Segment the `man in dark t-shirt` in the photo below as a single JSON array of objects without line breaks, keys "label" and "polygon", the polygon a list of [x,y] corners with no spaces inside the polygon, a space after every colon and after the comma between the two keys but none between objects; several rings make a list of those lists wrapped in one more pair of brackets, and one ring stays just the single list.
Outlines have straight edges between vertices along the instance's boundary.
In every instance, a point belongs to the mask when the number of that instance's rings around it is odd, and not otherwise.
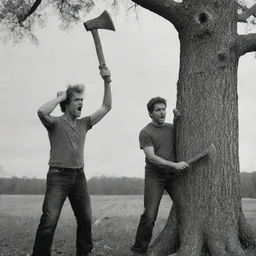
[{"label": "man in dark t-shirt", "polygon": [[[77,237],[76,245],[77,247],[76,256],[84,256],[89,255],[93,247],[91,232],[91,205],[84,170],[84,147],[87,131],[104,117],[111,108],[110,71],[105,67],[100,67],[100,72],[104,82],[104,94],[102,106],[94,114],[79,119],[83,105],[84,90],[84,86],[79,84],[68,86],[67,90],[62,92],[57,92],[57,97],[39,108],[38,115],[43,125],[47,128],[51,148],[50,150],[49,169],[47,176],[47,183],[46,192],[43,205],[43,211],[38,228],[34,244],[32,256],[50,256],[53,238],[62,207],[67,197],[68,197],[75,215],[77,222]],[[64,114],[58,118],[51,115],[52,112],[59,103]]]},{"label": "man in dark t-shirt", "polygon": [[135,243],[131,248],[135,256],[136,255],[144,255],[146,252],[151,239],[154,225],[156,219],[161,198],[165,189],[171,196],[171,181],[173,180],[174,176],[180,174],[181,171],[188,167],[188,164],[184,162],[175,162],[175,156],[174,129],[173,124],[165,123],[166,113],[166,100],[159,97],[155,97],[150,100],[147,105],[148,113],[152,120],[152,122],[146,125],[141,131],[139,135],[140,148],[145,152],[145,179],[144,202],[144,212],[141,217],[136,236]]}]

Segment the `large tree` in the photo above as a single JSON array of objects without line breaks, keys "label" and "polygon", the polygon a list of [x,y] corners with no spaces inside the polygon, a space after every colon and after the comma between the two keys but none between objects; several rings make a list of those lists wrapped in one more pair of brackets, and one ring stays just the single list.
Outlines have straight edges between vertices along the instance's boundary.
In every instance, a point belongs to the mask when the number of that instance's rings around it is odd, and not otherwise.
[{"label": "large tree", "polygon": [[255,6],[249,9],[233,0],[184,0],[180,3],[170,0],[132,0],[137,4],[163,17],[172,23],[178,32],[180,43],[180,64],[179,77],[177,85],[177,107],[181,113],[181,117],[177,120],[176,139],[177,161],[189,159],[213,143],[217,150],[217,162],[212,162],[204,159],[191,166],[189,170],[177,179],[177,187],[174,192],[173,197],[174,204],[165,228],[153,243],[149,251],[148,255],[165,255],[176,253],[180,256],[198,256],[207,254],[214,256],[233,256],[256,255],[256,238],[248,225],[242,212],[240,191],[239,172],[238,133],[238,112],[237,73],[239,58],[246,53],[256,50],[256,34],[238,35],[237,30],[237,22],[245,22],[247,18],[255,13]]},{"label": "large tree", "polygon": [[[172,0],[133,0],[133,2],[163,17],[171,22],[177,30],[180,41],[180,64],[179,79],[177,85],[177,108],[181,111],[181,116],[177,122],[177,160],[186,160],[198,153],[213,143],[217,150],[217,162],[210,162],[206,158],[191,166],[189,170],[177,179],[177,188],[173,195],[174,202],[166,226],[151,246],[148,255],[153,256],[162,256],[175,253],[180,256],[197,256],[201,255],[222,256],[233,256],[256,255],[256,238],[248,225],[242,212],[239,177],[238,127],[237,69],[240,56],[256,50],[256,34],[237,35],[237,22],[246,22],[248,17],[255,14],[255,6],[249,9],[233,0],[184,0],[179,3]],[[3,0],[0,5],[0,23],[16,41],[28,35],[35,40],[33,32],[33,24],[44,22],[43,8],[52,5],[66,24],[79,20],[80,12],[88,13],[94,4],[93,0]]]}]

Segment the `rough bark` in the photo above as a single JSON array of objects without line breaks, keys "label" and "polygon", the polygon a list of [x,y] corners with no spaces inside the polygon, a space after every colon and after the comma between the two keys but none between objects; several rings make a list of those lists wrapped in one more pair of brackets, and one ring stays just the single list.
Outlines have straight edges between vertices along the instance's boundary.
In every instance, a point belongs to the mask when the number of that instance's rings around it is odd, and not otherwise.
[{"label": "rough bark", "polygon": [[[237,75],[237,56],[230,46],[230,36],[236,37],[236,27],[234,23],[236,15],[235,8],[228,8],[227,4],[223,3],[216,9],[214,1],[204,4],[194,1],[190,10],[196,13],[191,17],[195,20],[191,22],[179,32],[181,45],[180,64],[177,99],[177,106],[182,115],[177,124],[177,150],[178,160],[188,159],[199,152],[211,143],[215,144],[218,154],[216,163],[211,163],[205,159],[194,166],[184,175],[182,184],[183,192],[180,198],[182,202],[179,210],[183,212],[180,231],[188,236],[181,235],[181,247],[178,255],[199,255],[204,241],[212,255],[225,255],[227,250],[241,254],[235,238],[237,234],[237,224],[238,220],[237,211],[240,207],[241,202],[238,198],[240,194],[239,185],[238,138],[238,130]],[[194,229],[197,234],[198,239],[192,243],[198,246],[191,246],[189,242],[194,236]]]},{"label": "rough bark", "polygon": [[[174,20],[180,22],[174,24],[179,34],[180,44],[180,62],[179,79],[177,85],[177,108],[181,113],[181,117],[177,120],[176,141],[177,161],[189,159],[213,143],[217,150],[217,162],[211,162],[206,158],[191,166],[177,181],[179,190],[175,191],[174,202],[177,213],[171,212],[165,228],[156,240],[152,244],[147,255],[154,256],[167,255],[174,252],[175,246],[179,244],[177,256],[198,256],[207,253],[214,256],[243,256],[252,253],[256,255],[255,237],[246,222],[241,212],[241,205],[239,171],[238,138],[238,106],[237,83],[237,71],[239,58],[241,54],[254,49],[255,40],[253,36],[237,36],[237,25],[238,19],[236,2],[232,0],[184,0],[179,6],[179,18]],[[134,0],[134,2],[159,14],[171,21],[173,18],[172,1]],[[161,7],[170,8],[164,12],[158,8],[155,12],[156,4],[166,3]],[[170,17],[166,17],[169,12]]]},{"label": "rough bark", "polygon": [[256,34],[249,34],[247,35],[241,35],[236,38],[236,42],[237,52],[239,56],[245,55],[244,54],[249,52],[256,51]]}]

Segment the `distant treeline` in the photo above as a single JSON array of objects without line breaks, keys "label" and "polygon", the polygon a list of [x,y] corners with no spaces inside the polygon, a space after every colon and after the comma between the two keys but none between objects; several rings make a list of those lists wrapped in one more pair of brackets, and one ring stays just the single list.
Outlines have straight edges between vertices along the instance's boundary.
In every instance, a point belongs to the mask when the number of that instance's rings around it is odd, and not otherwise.
[{"label": "distant treeline", "polygon": [[36,194],[34,195],[44,194],[45,190],[45,180],[43,179],[29,178],[21,178],[13,177],[11,178],[0,178],[0,194]]},{"label": "distant treeline", "polygon": [[241,190],[242,197],[252,198],[256,198],[256,172],[249,173],[243,172],[240,174]]},{"label": "distant treeline", "polygon": [[[93,177],[88,180],[88,184],[89,190],[91,195],[138,195],[143,194],[144,188],[144,179],[140,178],[120,177],[111,177],[101,176],[99,177]],[[46,193],[45,192],[46,183],[45,179],[27,178],[25,177],[21,178],[13,177],[11,178],[0,178],[0,194],[32,194],[37,195]],[[240,173],[241,189],[242,197],[256,198],[256,172],[251,173]]]},{"label": "distant treeline", "polygon": [[[116,177],[111,177],[102,176],[98,177],[93,177],[87,181],[90,194],[95,195],[136,195],[143,194],[144,186],[144,179],[140,178]],[[11,178],[0,178],[0,194],[20,194],[29,195],[33,194],[37,195],[45,193],[46,183],[46,179],[40,179],[32,178],[34,179],[24,177],[22,178],[13,177]]]}]

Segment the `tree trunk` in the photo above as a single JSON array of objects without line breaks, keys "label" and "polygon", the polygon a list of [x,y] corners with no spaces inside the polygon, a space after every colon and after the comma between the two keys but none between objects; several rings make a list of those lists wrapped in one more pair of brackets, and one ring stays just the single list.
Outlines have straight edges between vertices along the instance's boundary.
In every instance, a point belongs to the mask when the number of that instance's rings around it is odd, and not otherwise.
[{"label": "tree trunk", "polygon": [[180,60],[180,69],[177,98],[177,108],[183,113],[177,124],[177,151],[178,161],[188,159],[213,143],[217,150],[217,161],[213,163],[205,159],[192,166],[181,179],[182,192],[178,198],[179,202],[180,220],[181,246],[179,254],[183,256],[200,255],[202,246],[205,242],[212,255],[224,255],[226,249],[236,255],[233,251],[239,251],[238,234],[238,228],[239,210],[241,206],[239,176],[238,141],[238,108],[237,85],[237,68],[238,58],[229,40],[236,37],[235,8],[221,8],[217,11],[213,2],[207,6],[194,1],[193,6],[195,12],[191,26],[186,26],[179,31],[181,47]]},{"label": "tree trunk", "polygon": [[[217,159],[214,163],[205,158],[192,165],[184,174],[177,179],[178,189],[173,196],[175,207],[171,212],[166,227],[152,244],[147,255],[154,256],[168,255],[175,252],[179,243],[178,256],[198,256],[208,254],[214,256],[231,256],[256,255],[254,251],[249,253],[245,248],[255,248],[255,237],[246,223],[241,210],[241,204],[239,172],[238,137],[238,107],[237,84],[237,71],[239,56],[236,46],[237,30],[237,6],[234,0],[185,0],[179,5],[170,0],[162,0],[165,9],[174,7],[181,12],[174,19],[172,11],[168,19],[168,11],[163,12],[162,16],[173,22],[179,34],[180,44],[180,65],[179,78],[177,86],[177,108],[181,111],[181,116],[177,121],[176,139],[177,161],[187,160],[204,150],[213,142],[217,150]],[[149,9],[154,11],[153,0],[141,1],[136,2]],[[161,14],[161,5],[158,1],[157,13]]]}]

